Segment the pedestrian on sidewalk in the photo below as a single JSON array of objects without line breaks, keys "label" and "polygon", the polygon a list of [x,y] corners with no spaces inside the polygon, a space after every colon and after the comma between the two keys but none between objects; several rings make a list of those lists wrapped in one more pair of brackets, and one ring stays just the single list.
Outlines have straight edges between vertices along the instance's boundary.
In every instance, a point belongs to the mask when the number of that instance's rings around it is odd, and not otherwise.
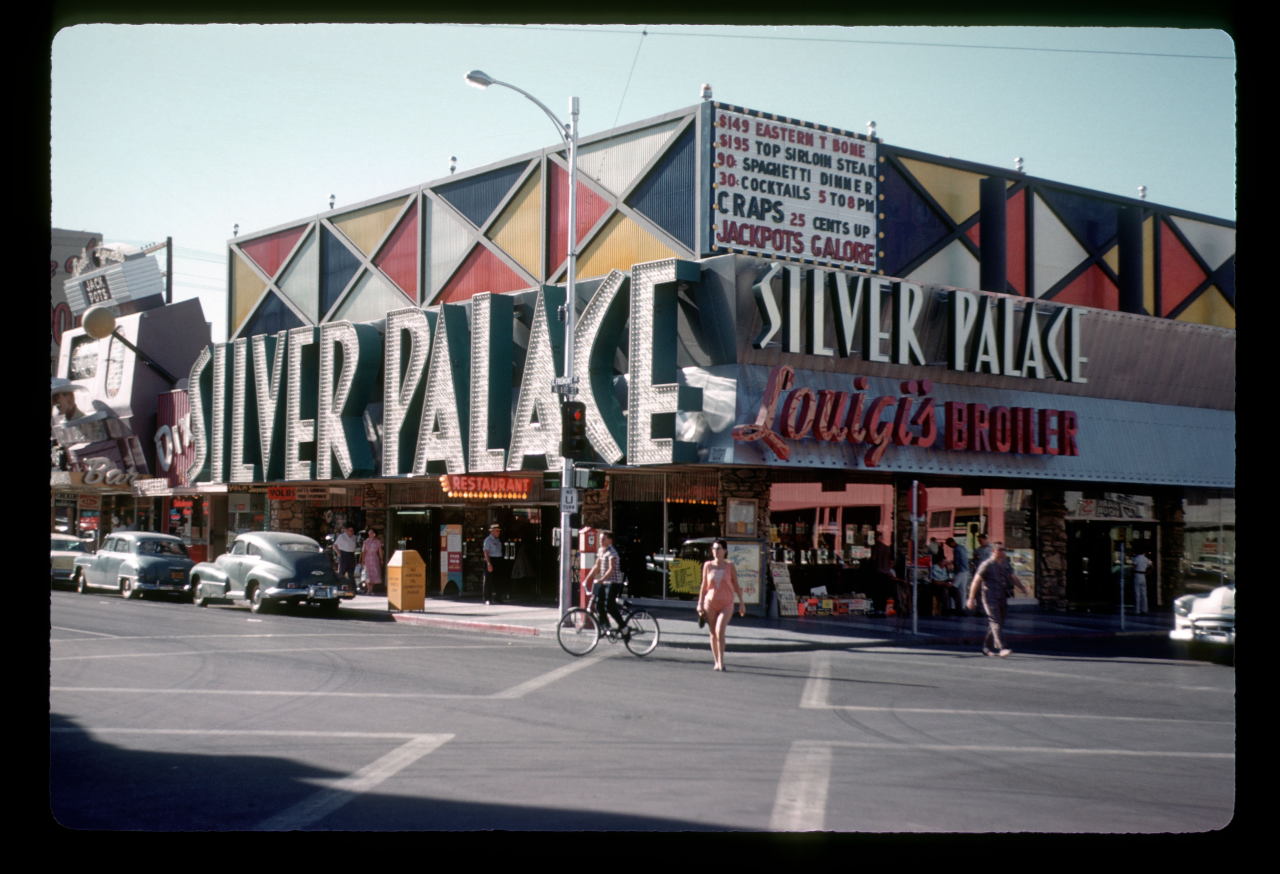
[{"label": "pedestrian on sidewalk", "polygon": [[360,558],[364,571],[364,585],[366,593],[372,594],[383,581],[383,566],[385,562],[383,544],[377,534],[376,529],[370,528],[362,545]]},{"label": "pedestrian on sidewalk", "polygon": [[346,525],[334,540],[334,548],[337,553],[338,561],[337,576],[341,579],[345,579],[348,587],[354,594],[356,583],[354,577],[356,561],[357,542],[354,525]]},{"label": "pedestrian on sidewalk", "polygon": [[724,671],[724,656],[726,632],[731,618],[735,595],[739,604],[739,616],[745,616],[745,603],[742,589],[739,585],[735,566],[727,557],[727,541],[718,538],[712,545],[712,559],[703,564],[702,581],[697,604],[698,615],[708,626],[714,662],[713,670]]},{"label": "pedestrian on sidewalk", "polygon": [[1132,560],[1133,572],[1133,580],[1135,603],[1135,613],[1142,616],[1148,612],[1147,574],[1153,563],[1148,552],[1138,552]]},{"label": "pedestrian on sidewalk", "polygon": [[988,618],[988,630],[984,639],[983,650],[984,655],[1006,657],[1013,652],[1005,646],[1001,634],[1006,615],[1007,600],[1015,587],[1024,593],[1029,594],[1014,572],[1002,542],[995,542],[993,546],[993,555],[979,566],[970,588],[967,605],[970,610],[975,608],[980,590],[982,595],[982,604]]},{"label": "pedestrian on sidewalk", "polygon": [[482,552],[485,562],[485,569],[482,588],[482,598],[486,605],[497,599],[499,594],[498,590],[502,582],[502,574],[505,569],[505,562],[503,545],[501,539],[501,527],[498,523],[494,523],[489,526],[489,533],[482,545]]},{"label": "pedestrian on sidewalk", "polygon": [[953,572],[952,587],[948,593],[948,603],[956,614],[963,614],[962,600],[966,594],[967,586],[971,577],[971,568],[969,552],[964,544],[959,542],[953,537],[948,537],[944,543],[952,550],[952,568]]}]

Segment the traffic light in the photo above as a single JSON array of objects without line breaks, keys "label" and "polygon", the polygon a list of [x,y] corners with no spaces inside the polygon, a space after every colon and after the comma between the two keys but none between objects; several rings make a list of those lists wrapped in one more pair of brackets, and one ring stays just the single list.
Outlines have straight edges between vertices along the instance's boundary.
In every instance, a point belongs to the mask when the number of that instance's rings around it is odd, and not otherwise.
[{"label": "traffic light", "polygon": [[561,455],[566,458],[577,460],[587,458],[589,445],[586,434],[586,412],[584,403],[577,401],[566,401],[561,405],[562,423]]}]

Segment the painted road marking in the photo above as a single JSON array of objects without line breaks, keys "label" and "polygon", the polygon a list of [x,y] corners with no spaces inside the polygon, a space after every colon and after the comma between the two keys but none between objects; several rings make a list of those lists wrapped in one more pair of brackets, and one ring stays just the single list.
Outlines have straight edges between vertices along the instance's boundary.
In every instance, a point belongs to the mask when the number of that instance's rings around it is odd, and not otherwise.
[{"label": "painted road marking", "polygon": [[823,831],[825,822],[825,814],[832,763],[832,744],[823,742],[801,740],[792,742],[784,763],[782,776],[777,788],[769,828],[773,831]]},{"label": "painted road marking", "polygon": [[950,708],[917,708],[894,706],[841,705],[832,704],[829,699],[831,672],[830,655],[816,652],[811,662],[811,670],[802,693],[800,709],[824,709],[851,712],[880,712],[896,714],[923,714],[972,716],[1031,717],[1064,720],[1070,719],[1124,722],[1154,722],[1180,724],[1235,725],[1234,720],[1201,720],[1154,717],[1026,711],[986,710]]},{"label": "painted road marking", "polygon": [[[591,666],[612,655],[606,652],[573,661],[504,690],[491,693],[373,692],[344,692],[340,691],[201,689],[80,686],[50,686],[50,692],[74,693],[165,695],[231,696],[351,698],[427,700],[432,699],[510,700],[522,698],[580,670]],[[407,649],[429,649],[434,647],[403,647]],[[165,656],[176,655],[165,652]]]}]

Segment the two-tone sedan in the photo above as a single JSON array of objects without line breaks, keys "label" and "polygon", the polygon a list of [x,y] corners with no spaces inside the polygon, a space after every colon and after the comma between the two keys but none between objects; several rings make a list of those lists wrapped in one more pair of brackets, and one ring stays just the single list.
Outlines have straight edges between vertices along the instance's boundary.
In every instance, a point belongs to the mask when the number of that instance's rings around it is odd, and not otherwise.
[{"label": "two-tone sedan", "polygon": [[160,533],[121,531],[107,535],[97,551],[75,557],[72,579],[78,591],[84,593],[96,588],[117,590],[123,598],[143,597],[148,594],[164,594],[189,600],[191,594],[190,573],[193,564],[181,539],[175,536]]},{"label": "two-tone sedan", "polygon": [[228,552],[211,562],[203,562],[192,568],[193,603],[202,607],[212,602],[247,600],[254,613],[279,605],[299,606],[306,604],[316,605],[325,612],[336,613],[339,606],[339,586],[329,556],[316,541],[303,535],[283,532],[249,532],[238,535]]},{"label": "two-tone sedan", "polygon": [[67,534],[51,533],[51,550],[50,555],[51,577],[51,586],[61,584],[69,584],[73,579],[76,558],[88,554],[91,549],[91,541]]}]

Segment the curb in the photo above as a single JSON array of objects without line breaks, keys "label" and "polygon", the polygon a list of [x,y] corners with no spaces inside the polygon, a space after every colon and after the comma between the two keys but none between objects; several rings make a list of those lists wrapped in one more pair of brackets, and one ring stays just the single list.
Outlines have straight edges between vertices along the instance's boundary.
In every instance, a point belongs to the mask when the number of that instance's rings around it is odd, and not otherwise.
[{"label": "curb", "polygon": [[448,619],[440,617],[401,613],[390,613],[393,621],[407,624],[422,625],[472,631],[482,631],[529,636],[537,636],[541,633],[538,628],[532,626],[467,620]]}]

